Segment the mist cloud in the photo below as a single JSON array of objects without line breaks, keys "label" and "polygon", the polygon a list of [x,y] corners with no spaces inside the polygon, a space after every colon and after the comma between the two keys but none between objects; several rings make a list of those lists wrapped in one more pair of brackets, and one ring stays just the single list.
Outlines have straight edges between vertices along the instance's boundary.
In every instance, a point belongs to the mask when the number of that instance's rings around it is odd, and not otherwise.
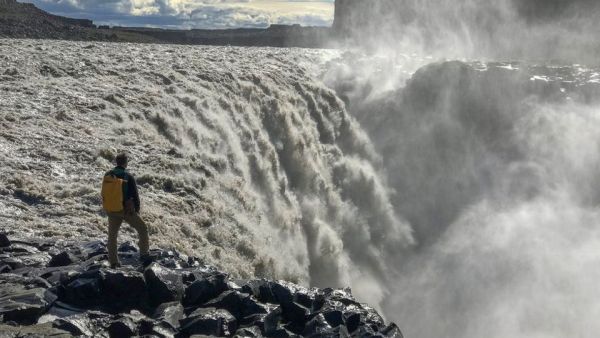
[{"label": "mist cloud", "polygon": [[341,35],[355,39],[363,46],[373,49],[383,49],[406,53],[417,53],[421,55],[432,55],[438,58],[450,58],[534,60],[552,59],[576,63],[597,64],[600,47],[597,41],[600,29],[596,23],[600,7],[600,2],[588,0],[567,1],[563,0],[526,0],[522,1],[512,0],[489,1],[463,0],[448,2],[433,0],[406,0],[402,1],[386,0],[364,2],[352,0],[339,0],[340,6],[336,10],[336,26]]}]

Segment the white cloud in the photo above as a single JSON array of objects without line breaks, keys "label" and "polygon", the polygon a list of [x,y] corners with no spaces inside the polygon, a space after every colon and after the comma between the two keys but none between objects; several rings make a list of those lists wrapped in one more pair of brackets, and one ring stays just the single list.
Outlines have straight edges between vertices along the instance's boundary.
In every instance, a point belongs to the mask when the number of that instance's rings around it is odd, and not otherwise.
[{"label": "white cloud", "polygon": [[98,24],[105,24],[135,26],[152,26],[178,28],[221,28],[244,27],[265,27],[274,23],[326,26],[332,24],[334,7],[333,0],[311,1],[249,0],[106,0],[102,1],[84,0],[28,0],[44,9],[62,15],[86,18],[90,18]]}]

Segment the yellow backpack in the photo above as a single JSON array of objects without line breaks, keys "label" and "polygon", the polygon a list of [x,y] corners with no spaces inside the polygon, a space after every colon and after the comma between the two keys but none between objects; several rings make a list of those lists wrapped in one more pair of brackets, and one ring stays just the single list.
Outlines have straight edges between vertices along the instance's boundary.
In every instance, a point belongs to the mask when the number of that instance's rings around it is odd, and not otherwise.
[{"label": "yellow backpack", "polygon": [[123,184],[127,184],[127,181],[117,177],[113,175],[108,175],[103,178],[101,193],[103,204],[103,209],[108,212],[120,212],[124,210],[123,203],[124,199],[123,192]]}]

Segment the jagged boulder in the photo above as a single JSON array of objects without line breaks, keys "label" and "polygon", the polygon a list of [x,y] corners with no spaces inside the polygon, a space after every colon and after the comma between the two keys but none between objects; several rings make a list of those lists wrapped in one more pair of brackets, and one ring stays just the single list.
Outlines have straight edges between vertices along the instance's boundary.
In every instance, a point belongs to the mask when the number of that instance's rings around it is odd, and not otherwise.
[{"label": "jagged boulder", "polygon": [[38,319],[50,306],[57,298],[53,293],[45,289],[41,288],[26,289],[24,286],[16,284],[2,284],[0,287],[0,316],[5,321],[10,321],[21,324],[31,324],[36,323]]},{"label": "jagged boulder", "polygon": [[361,323],[361,317],[360,313],[354,312],[345,312],[344,315],[344,321],[349,332],[352,333],[354,332],[360,327]]},{"label": "jagged boulder", "polygon": [[256,326],[250,326],[252,327],[247,327],[241,328],[236,331],[234,335],[234,337],[239,338],[254,338],[263,337],[260,329]]},{"label": "jagged boulder", "polygon": [[87,312],[87,310],[70,305],[57,300],[52,305],[44,315],[38,319],[38,323],[42,323],[51,322],[59,318],[63,318],[82,314]]},{"label": "jagged boulder", "polygon": [[103,304],[112,312],[116,312],[136,308],[143,307],[144,302],[147,298],[146,282],[142,273],[131,270],[109,270],[104,270],[102,281],[102,290]]},{"label": "jagged boulder", "polygon": [[137,327],[133,321],[128,318],[123,318],[114,321],[108,326],[108,332],[110,337],[119,338],[127,338],[136,335],[137,331]]},{"label": "jagged boulder", "polygon": [[48,264],[48,267],[58,267],[67,266],[72,264],[77,261],[77,258],[73,255],[65,251],[62,252],[56,255],[52,256]]},{"label": "jagged boulder", "polygon": [[42,288],[47,289],[51,287],[51,284],[46,281],[45,279],[37,277],[32,277],[19,275],[12,273],[5,274],[0,274],[0,285],[7,283],[8,284],[17,284],[23,286],[28,289],[37,288]]},{"label": "jagged boulder", "polygon": [[391,324],[382,330],[381,329],[381,333],[384,337],[397,338],[404,338],[404,337],[401,331],[397,325],[393,323],[391,323]]},{"label": "jagged boulder", "polygon": [[[4,263],[10,273],[0,273],[0,323],[13,325],[22,324],[35,333],[42,328],[48,328],[48,334],[99,337],[121,337],[142,336],[165,337],[210,336],[263,337],[403,337],[395,324],[387,325],[375,310],[355,300],[349,289],[340,290],[307,288],[283,281],[253,280],[242,281],[230,280],[228,276],[212,267],[202,266],[197,258],[185,256],[173,251],[151,250],[155,262],[146,266],[139,261],[139,254],[129,249],[119,253],[123,267],[114,270],[107,267],[104,242],[98,241],[83,243],[64,242],[56,243],[46,240],[32,240],[31,243],[13,240],[9,250],[0,249],[0,262],[18,261],[14,269]],[[9,337],[17,336],[11,328]]]},{"label": "jagged boulder", "polygon": [[283,318],[282,314],[281,307],[277,307],[272,311],[262,318],[262,320],[256,322],[264,335],[269,335],[273,333],[279,329],[279,324]]},{"label": "jagged boulder", "polygon": [[199,277],[188,286],[185,290],[183,301],[184,306],[201,305],[211,299],[216,297],[228,289],[227,280],[227,276],[224,274],[218,273],[216,274],[212,274],[205,277]]},{"label": "jagged boulder", "polygon": [[323,315],[324,314],[319,314],[312,318],[305,326],[302,333],[303,336],[313,337],[318,336],[322,337],[327,335],[328,333],[332,333],[333,329],[331,325],[327,321]]},{"label": "jagged boulder", "polygon": [[2,338],[36,338],[40,337],[49,338],[71,338],[72,336],[69,332],[52,327],[53,324],[47,323],[45,324],[34,325],[28,326],[19,326],[19,327],[7,325],[0,324],[0,332]]},{"label": "jagged boulder", "polygon": [[320,313],[324,318],[330,326],[335,327],[345,324],[343,314],[343,312],[339,310],[327,310]]},{"label": "jagged boulder", "polygon": [[181,274],[173,271],[167,268],[163,267],[156,263],[153,263],[147,267],[144,272],[144,276],[147,286],[151,305],[155,306],[164,303],[182,299],[184,287]]},{"label": "jagged boulder", "polygon": [[0,233],[0,248],[3,248],[8,247],[11,245],[11,241],[9,239],[6,234],[2,233]]},{"label": "jagged boulder", "polygon": [[96,256],[108,254],[107,253],[106,245],[101,241],[91,241],[93,242],[88,242],[83,245],[80,250],[81,252],[82,257],[86,260]]},{"label": "jagged boulder", "polygon": [[100,335],[105,332],[108,325],[110,325],[110,317],[108,314],[96,311],[88,311],[84,313],[79,313],[60,318],[56,318],[51,322],[53,327],[70,333],[71,335],[80,336],[92,337]]},{"label": "jagged boulder", "polygon": [[138,252],[138,250],[136,246],[131,243],[131,242],[128,241],[123,243],[118,247],[118,252],[127,252],[131,253]]},{"label": "jagged boulder", "polygon": [[253,300],[250,295],[231,290],[222,293],[217,297],[207,302],[202,306],[207,307],[212,307],[226,310],[234,316],[237,320],[258,314],[265,314],[268,312],[266,307]]},{"label": "jagged boulder", "polygon": [[66,303],[84,307],[93,307],[99,304],[103,298],[101,283],[101,275],[99,271],[92,271],[92,272],[81,274],[74,278],[69,282],[65,282],[59,290],[59,298]]},{"label": "jagged boulder", "polygon": [[153,318],[161,322],[167,323],[174,329],[178,329],[180,326],[180,321],[184,316],[184,309],[182,305],[178,302],[171,302],[162,304],[156,309],[154,313]]},{"label": "jagged boulder", "polygon": [[226,310],[222,309],[208,308],[199,308],[193,312],[181,322],[181,331],[191,335],[195,334],[217,336],[223,337],[232,335],[237,330],[237,323],[235,317]]},{"label": "jagged boulder", "polygon": [[271,286],[269,281],[262,279],[258,280],[251,280],[246,282],[242,287],[242,291],[249,294],[255,296],[260,302],[267,303],[265,302],[273,303],[277,303],[277,299],[271,290]]}]

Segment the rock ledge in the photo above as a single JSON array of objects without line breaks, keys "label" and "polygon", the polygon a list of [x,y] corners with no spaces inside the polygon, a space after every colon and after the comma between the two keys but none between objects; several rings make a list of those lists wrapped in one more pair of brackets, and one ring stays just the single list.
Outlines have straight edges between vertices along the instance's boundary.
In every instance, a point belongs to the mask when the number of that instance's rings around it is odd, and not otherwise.
[{"label": "rock ledge", "polygon": [[123,267],[110,270],[106,261],[106,248],[103,242],[97,241],[82,243],[55,241],[43,239],[11,240],[0,233],[0,331],[3,337],[69,337],[73,336],[114,337],[146,336],[151,337],[227,336],[244,337],[403,337],[396,324],[386,325],[381,316],[373,309],[356,301],[348,289],[325,289],[307,288],[283,281],[255,280],[233,280],[226,274],[212,267],[203,265],[198,259],[167,250],[152,250],[153,263],[144,265],[139,262],[139,256],[135,247],[129,243],[121,245],[119,254]]}]

